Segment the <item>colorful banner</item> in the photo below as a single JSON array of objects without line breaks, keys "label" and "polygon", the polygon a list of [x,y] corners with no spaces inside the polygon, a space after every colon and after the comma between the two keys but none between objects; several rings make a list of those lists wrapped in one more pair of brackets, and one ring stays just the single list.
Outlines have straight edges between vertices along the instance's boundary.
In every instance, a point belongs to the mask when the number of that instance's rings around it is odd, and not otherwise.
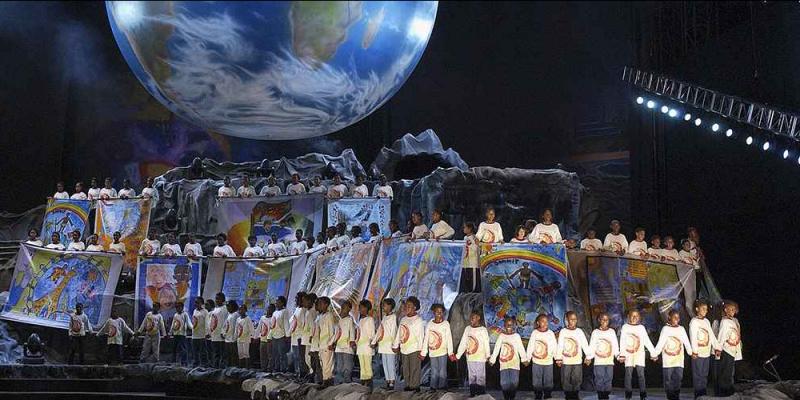
[{"label": "colorful banner", "polygon": [[434,316],[429,307],[436,303],[443,303],[448,313],[458,293],[462,265],[464,241],[429,241],[421,240],[409,242],[404,239],[385,240],[379,254],[366,298],[377,305],[385,298],[393,298],[398,304],[407,297],[414,296],[420,300],[421,306],[419,313],[424,319],[429,320]]},{"label": "colorful banner", "polygon": [[505,316],[513,316],[517,321],[517,332],[524,338],[529,338],[535,326],[535,320],[538,314],[545,314],[550,317],[550,329],[557,330],[563,327],[563,318],[566,311],[567,297],[567,263],[565,247],[561,245],[517,244],[492,245],[491,251],[483,255],[480,262],[483,273],[482,280],[484,300],[484,314],[486,326],[493,340],[502,328]]},{"label": "colorful banner", "polygon": [[305,237],[315,235],[322,230],[324,203],[324,196],[320,194],[245,198],[219,198],[216,212],[217,226],[214,232],[223,232],[227,234],[228,243],[237,254],[241,254],[248,245],[247,240],[248,236],[255,235],[260,243],[271,243],[271,234],[276,234],[280,241],[294,238],[296,229],[302,229]]},{"label": "colorful banner", "polygon": [[48,201],[40,236],[44,245],[51,244],[52,233],[58,233],[60,237],[60,242],[66,247],[71,240],[70,236],[71,232],[78,230],[83,238],[86,228],[91,202],[87,200],[57,199],[50,198]]},{"label": "colorful banner", "polygon": [[381,232],[381,236],[386,237],[391,234],[388,227],[388,223],[391,216],[391,201],[387,198],[343,198],[345,199],[331,200],[328,203],[328,226],[334,226],[341,222],[346,222],[349,231],[355,225],[361,226],[362,236],[366,242],[370,238],[368,226],[372,223],[377,223]]},{"label": "colorful banner", "polygon": [[194,308],[194,298],[200,295],[200,284],[202,273],[200,261],[186,257],[156,258],[140,257],[136,274],[135,310],[134,317],[137,328],[147,312],[152,310],[153,302],[159,302],[161,306],[160,311],[164,318],[166,323],[170,323],[172,317],[176,312],[175,303],[180,300],[184,302],[184,311],[191,313]]},{"label": "colorful banner", "polygon": [[228,300],[235,300],[240,304],[248,304],[248,315],[255,321],[265,314],[268,305],[274,302],[280,296],[288,297],[294,258],[280,258],[272,261],[249,259],[230,260],[225,261],[225,265],[221,290]]},{"label": "colorful banner", "polygon": [[296,306],[295,301],[295,295],[299,292],[310,292],[313,287],[316,261],[324,252],[321,250],[312,253],[293,258],[291,279],[288,298],[287,309],[292,309]]},{"label": "colorful banner", "polygon": [[91,324],[96,325],[109,317],[113,298],[123,261],[121,255],[95,252],[65,252],[41,248],[24,244],[20,248],[9,292],[9,296],[0,316],[5,319],[31,324],[65,329],[69,328],[68,312],[74,311],[76,303],[83,303],[83,311],[88,317]]},{"label": "colorful banner", "polygon": [[108,249],[113,240],[113,232],[121,232],[120,242],[125,245],[125,268],[133,268],[137,265],[139,249],[143,240],[147,237],[149,226],[151,208],[149,199],[130,199],[128,200],[98,200],[96,204],[95,227],[95,232],[98,236],[99,244]]},{"label": "colorful banner", "polygon": [[357,314],[357,305],[360,301],[366,289],[375,254],[379,243],[369,243],[367,244],[356,244],[337,251],[319,256],[316,261],[316,277],[312,292],[320,297],[325,296],[330,298],[336,310],[345,302],[349,301],[353,304],[353,308]]}]

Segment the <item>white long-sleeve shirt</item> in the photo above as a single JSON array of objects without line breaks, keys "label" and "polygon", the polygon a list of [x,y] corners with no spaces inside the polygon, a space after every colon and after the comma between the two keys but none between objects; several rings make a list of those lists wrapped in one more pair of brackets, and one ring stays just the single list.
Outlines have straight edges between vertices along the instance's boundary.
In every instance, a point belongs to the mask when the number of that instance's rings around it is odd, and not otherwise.
[{"label": "white long-sleeve shirt", "polygon": [[295,184],[291,183],[287,185],[286,192],[289,195],[297,195],[304,194],[308,191],[306,191],[306,186],[301,183],[299,183]]},{"label": "white long-sleeve shirt", "polygon": [[558,341],[558,350],[555,358],[562,361],[564,365],[580,365],[583,361],[583,355],[591,352],[587,339],[583,330],[578,328],[572,329],[564,328],[559,332]]},{"label": "white long-sleeve shirt", "polygon": [[93,333],[92,326],[86,314],[82,313],[79,315],[74,312],[71,312],[68,314],[70,319],[68,336],[84,336],[88,333],[89,334]]},{"label": "white long-sleeve shirt", "polygon": [[528,239],[533,243],[543,243],[548,244],[559,243],[563,241],[558,225],[552,223],[548,225],[540,223],[535,226]]},{"label": "white long-sleeve shirt", "polygon": [[169,334],[175,336],[186,336],[187,332],[193,330],[193,326],[191,320],[186,312],[183,312],[174,314],[170,328]]},{"label": "white long-sleeve shirt", "polygon": [[273,313],[271,321],[271,339],[281,339],[291,335],[287,335],[287,327],[289,319],[289,312],[285,309],[280,309],[282,310],[277,310]]},{"label": "white long-sleeve shirt", "polygon": [[449,322],[445,320],[437,324],[434,320],[430,320],[427,324],[423,341],[426,345],[422,346],[421,356],[439,357],[454,354],[452,334]]},{"label": "white long-sleeve shirt", "polygon": [[319,348],[319,351],[329,351],[330,346],[336,343],[337,338],[336,335],[338,327],[332,312],[328,311],[323,314],[320,314],[317,318],[316,342]]},{"label": "white long-sleeve shirt", "polygon": [[706,358],[710,357],[712,350],[720,349],[720,345],[716,337],[713,332],[710,322],[705,318],[701,319],[696,317],[690,321],[689,328],[689,335],[692,348],[699,358]]},{"label": "white long-sleeve shirt", "polygon": [[228,257],[232,258],[237,256],[231,246],[227,244],[226,244],[222,246],[216,245],[212,253],[214,257]]},{"label": "white long-sleeve shirt", "polygon": [[110,252],[117,253],[121,254],[126,252],[126,249],[125,244],[120,242],[121,243],[110,243],[108,251]]},{"label": "white long-sleeve shirt", "polygon": [[430,230],[432,239],[451,239],[455,233],[454,229],[446,222],[442,220],[431,225]]},{"label": "white long-sleeve shirt", "polygon": [[526,356],[526,351],[522,343],[520,335],[516,333],[510,335],[502,332],[497,338],[490,360],[493,365],[499,357],[500,364],[499,369],[501,370],[512,369],[519,370],[521,362],[527,361]]},{"label": "white long-sleeve shirt", "polygon": [[619,353],[619,348],[617,336],[614,330],[610,328],[606,329],[607,330],[596,329],[592,332],[589,345],[590,351],[587,355],[587,358],[594,358],[594,365],[614,365],[614,359]]},{"label": "white long-sleeve shirt", "polygon": [[393,343],[394,348],[400,348],[400,352],[405,355],[412,354],[415,352],[421,352],[424,346],[425,330],[425,323],[419,315],[415,315],[412,317],[403,317],[398,326],[396,336]]},{"label": "white long-sleeve shirt", "polygon": [[603,246],[606,250],[609,250],[614,252],[627,251],[629,244],[624,234],[620,233],[616,235],[608,233],[605,238]]},{"label": "white long-sleeve shirt", "polygon": [[237,341],[236,332],[236,325],[238,321],[239,317],[239,312],[233,312],[228,315],[223,325],[223,335],[225,343],[232,343]]},{"label": "white long-sleeve shirt", "polygon": [[140,246],[140,254],[147,256],[154,256],[158,254],[160,250],[161,245],[159,240],[144,239]]},{"label": "white long-sleeve shirt", "polygon": [[526,358],[531,360],[534,364],[541,365],[552,365],[553,361],[557,354],[558,348],[558,344],[554,332],[549,329],[542,331],[534,329],[529,340],[528,347],[526,354]]},{"label": "white long-sleeve shirt", "polygon": [[483,326],[475,327],[467,326],[464,331],[457,350],[456,358],[460,359],[462,355],[466,354],[468,362],[487,362],[491,355],[491,352],[489,342],[488,330]]},{"label": "white long-sleeve shirt", "polygon": [[629,243],[629,245],[627,249],[627,253],[637,256],[648,256],[648,247],[646,241],[640,241],[634,240]]},{"label": "white long-sleeve shirt", "polygon": [[303,334],[305,319],[306,309],[298,306],[295,309],[289,320],[288,324],[289,328],[288,333],[291,338],[291,345],[294,346],[298,345],[298,340],[301,340]]},{"label": "white long-sleeve shirt", "polygon": [[478,230],[476,234],[477,239],[481,242],[490,243],[503,243],[503,235],[502,228],[500,224],[496,222],[490,223],[485,222],[481,222],[479,225]]},{"label": "white long-sleeve shirt", "polygon": [[133,331],[120,316],[115,319],[109,318],[100,328],[98,331],[98,335],[101,333],[106,333],[107,337],[107,344],[123,345],[123,333],[126,332],[130,335],[134,335]]},{"label": "white long-sleeve shirt", "polygon": [[383,315],[376,334],[372,340],[372,344],[378,344],[378,354],[394,354],[393,349],[393,343],[397,335],[397,318],[393,313],[389,315]]},{"label": "white long-sleeve shirt", "polygon": [[249,343],[255,335],[255,332],[252,320],[249,315],[244,317],[240,317],[236,323],[236,341],[240,343]]},{"label": "white long-sleeve shirt", "polygon": [[362,316],[359,320],[358,325],[357,338],[356,343],[357,347],[356,352],[357,355],[374,355],[374,349],[370,346],[376,333],[375,320],[370,316]]},{"label": "white long-sleeve shirt", "polygon": [[354,186],[351,193],[351,196],[355,198],[361,198],[368,197],[369,195],[369,191],[366,185],[365,184],[361,184],[361,185]]},{"label": "white long-sleeve shirt", "polygon": [[602,249],[603,245],[601,241],[597,238],[593,239],[584,238],[580,243],[580,249],[588,251],[598,251]]},{"label": "white long-sleeve shirt", "polygon": [[138,332],[143,333],[149,336],[166,336],[166,331],[163,316],[162,314],[153,314],[152,312],[148,312],[145,316],[139,328]]},{"label": "white long-sleeve shirt", "polygon": [[204,308],[199,309],[201,310],[195,309],[192,314],[192,339],[205,339],[208,331],[208,324],[209,312]]},{"label": "white long-sleeve shirt", "polygon": [[679,257],[682,262],[686,264],[691,265],[696,269],[699,269],[699,259],[695,254],[690,251],[680,250],[679,253]]},{"label": "white long-sleeve shirt", "polygon": [[196,256],[198,257],[203,255],[203,253],[202,246],[198,243],[194,242],[196,243],[187,243],[184,247],[183,254],[190,257]]},{"label": "white long-sleeve shirt", "polygon": [[423,224],[419,224],[421,225],[417,225],[412,229],[411,238],[412,240],[417,239],[421,239],[427,237],[429,231],[428,227]]},{"label": "white long-sleeve shirt", "polygon": [[663,368],[684,367],[684,350],[687,355],[691,355],[693,351],[692,347],[685,329],[681,326],[670,326],[668,325],[663,327],[660,333],[659,340],[655,347],[655,353],[662,355],[662,364]]},{"label": "white long-sleeve shirt", "polygon": [[620,333],[620,355],[625,357],[624,363],[626,367],[645,366],[645,349],[652,357],[657,354],[644,326],[640,324],[632,325],[626,323],[622,327]]},{"label": "white long-sleeve shirt", "polygon": [[742,346],[740,324],[736,318],[724,318],[720,321],[718,339],[722,348],[722,350],[732,356],[737,361],[742,360]]},{"label": "white long-sleeve shirt", "polygon": [[347,315],[339,320],[337,333],[335,353],[354,354],[354,350],[349,344],[356,341],[356,330],[355,323],[351,316]]},{"label": "white long-sleeve shirt", "polygon": [[210,314],[209,318],[208,331],[211,337],[211,341],[216,342],[225,341],[224,332],[224,324],[228,317],[228,312],[225,306],[217,306]]},{"label": "white long-sleeve shirt", "polygon": [[271,318],[264,315],[259,319],[257,330],[258,337],[260,341],[265,343],[271,340],[271,334],[270,330],[271,324]]},{"label": "white long-sleeve shirt", "polygon": [[263,257],[264,255],[264,249],[256,245],[257,246],[249,246],[245,249],[243,253],[243,257]]},{"label": "white long-sleeve shirt", "polygon": [[312,308],[308,308],[310,309],[305,309],[304,320],[302,328],[303,328],[301,339],[301,344],[307,346],[311,344],[311,340],[315,329],[315,321],[317,316],[317,312]]},{"label": "white long-sleeve shirt", "polygon": [[464,238],[465,243],[464,254],[464,259],[463,264],[464,268],[471,268],[475,269],[479,268],[480,252],[479,244],[477,239],[475,235],[469,235]]},{"label": "white long-sleeve shirt", "polygon": [[376,197],[393,199],[393,190],[391,186],[387,184],[388,185],[378,185],[373,186],[373,191],[372,193],[373,197]]},{"label": "white long-sleeve shirt", "polygon": [[263,186],[259,194],[261,196],[272,197],[277,196],[282,194],[281,188],[279,186],[275,185],[275,186]]}]

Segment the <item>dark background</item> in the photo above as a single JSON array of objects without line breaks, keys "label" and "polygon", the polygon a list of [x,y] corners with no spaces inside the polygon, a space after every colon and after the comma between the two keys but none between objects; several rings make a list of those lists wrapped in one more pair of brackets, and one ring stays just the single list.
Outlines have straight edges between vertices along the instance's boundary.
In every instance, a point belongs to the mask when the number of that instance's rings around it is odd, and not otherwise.
[{"label": "dark background", "polygon": [[559,163],[579,174],[591,200],[597,203],[601,236],[610,217],[622,218],[627,233],[641,223],[649,232],[684,236],[686,225],[698,226],[711,269],[723,295],[740,301],[746,358],[758,363],[777,352],[783,356],[775,363],[787,376],[798,377],[797,333],[798,241],[798,164],[744,145],[742,138],[727,141],[707,131],[644,109],[632,102],[637,94],[620,80],[623,65],[635,65],[731,94],[792,109],[800,108],[800,79],[795,75],[799,34],[797,3],[734,2],[595,3],[442,2],[427,50],[408,82],[386,105],[356,125],[323,138],[286,142],[254,142],[205,132],[171,115],[145,92],[126,65],[113,40],[102,3],[0,3],[0,171],[4,171],[5,187],[0,193],[0,210],[20,212],[41,204],[59,179],[66,181],[70,192],[74,181],[106,176],[138,179],[190,161],[195,156],[237,161],[291,157],[314,151],[336,153],[351,146],[366,167],[380,148],[405,134],[434,128],[446,147],[454,147],[471,166],[550,168]]}]

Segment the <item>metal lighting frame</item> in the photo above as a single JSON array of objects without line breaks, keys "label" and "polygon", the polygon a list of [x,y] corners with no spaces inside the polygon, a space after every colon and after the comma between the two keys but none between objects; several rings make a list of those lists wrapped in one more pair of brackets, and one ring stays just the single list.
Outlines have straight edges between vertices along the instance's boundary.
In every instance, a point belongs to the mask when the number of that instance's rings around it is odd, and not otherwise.
[{"label": "metal lighting frame", "polygon": [[795,141],[800,141],[799,115],[778,109],[768,105],[751,101],[722,93],[656,73],[641,70],[637,68],[626,66],[623,71],[622,80],[630,83],[635,87],[654,94],[666,97],[678,102],[686,104],[705,111],[723,116],[747,125],[789,138]]}]

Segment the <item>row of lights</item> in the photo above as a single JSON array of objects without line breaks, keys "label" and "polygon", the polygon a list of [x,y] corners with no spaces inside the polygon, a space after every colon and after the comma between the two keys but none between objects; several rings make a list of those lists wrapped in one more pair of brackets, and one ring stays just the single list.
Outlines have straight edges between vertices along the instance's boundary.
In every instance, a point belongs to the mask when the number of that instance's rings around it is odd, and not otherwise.
[{"label": "row of lights", "polygon": [[[666,105],[662,105],[660,108],[661,113],[665,114],[672,118],[677,118],[681,112],[675,108],[671,108]],[[653,100],[649,100],[640,96],[636,98],[636,103],[640,105],[644,105],[649,109],[654,109],[658,104]],[[684,121],[690,122],[699,127],[703,122],[700,117],[695,117],[687,111],[683,116]],[[762,151],[768,151],[773,146],[769,140],[765,140],[761,145]],[[722,128],[719,123],[713,123],[710,128],[713,133],[719,132]],[[750,146],[755,142],[755,138],[751,135],[748,135],[745,140],[746,145]],[[734,137],[734,131],[729,127],[725,132],[725,136],[729,138]],[[788,159],[790,155],[790,151],[788,149],[784,149],[782,153],[782,159]],[[797,160],[800,165],[800,155]]]}]

